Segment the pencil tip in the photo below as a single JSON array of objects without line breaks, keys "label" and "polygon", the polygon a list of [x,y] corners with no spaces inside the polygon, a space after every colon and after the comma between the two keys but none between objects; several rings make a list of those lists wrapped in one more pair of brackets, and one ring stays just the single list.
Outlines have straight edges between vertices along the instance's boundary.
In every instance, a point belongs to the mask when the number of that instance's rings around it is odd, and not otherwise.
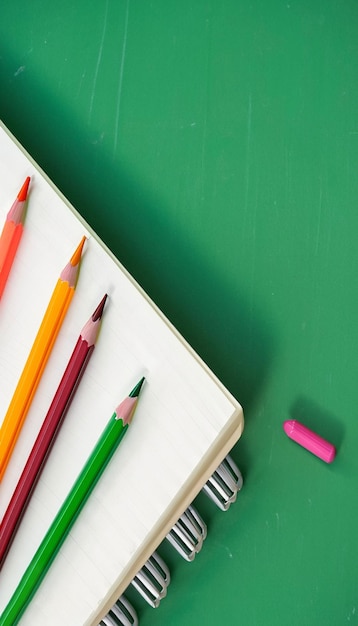
[{"label": "pencil tip", "polygon": [[138,397],[141,390],[143,384],[145,380],[145,377],[142,377],[141,379],[129,394],[129,397]]},{"label": "pencil tip", "polygon": [[101,319],[106,301],[108,297],[106,293],[97,307],[92,315],[92,321],[95,322],[100,319]]},{"label": "pencil tip", "polygon": [[72,256],[70,260],[70,264],[75,267],[79,262],[81,257],[84,244],[86,240],[86,236],[83,236],[80,243]]},{"label": "pencil tip", "polygon": [[17,196],[17,199],[20,201],[25,201],[27,196],[29,186],[30,182],[30,177],[28,176],[25,181],[20,190]]},{"label": "pencil tip", "polygon": [[130,424],[133,418],[138,400],[138,397],[145,378],[143,377],[137,384],[127,397],[122,401],[115,411],[116,416],[115,419],[119,420],[121,419],[124,425]]}]

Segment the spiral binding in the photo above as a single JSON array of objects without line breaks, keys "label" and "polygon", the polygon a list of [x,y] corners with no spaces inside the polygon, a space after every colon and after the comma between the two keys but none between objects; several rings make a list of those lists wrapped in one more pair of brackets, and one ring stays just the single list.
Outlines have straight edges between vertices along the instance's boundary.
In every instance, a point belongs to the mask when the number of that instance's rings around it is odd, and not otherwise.
[{"label": "spiral binding", "polygon": [[[207,528],[205,523],[194,507],[190,505],[182,515],[167,535],[166,539],[175,549],[181,557],[188,561],[192,561],[200,551],[207,534]],[[231,457],[227,455],[204,486],[202,490],[214,503],[221,511],[227,511],[236,498],[243,485],[243,479],[240,471]],[[157,608],[162,600],[167,594],[167,589],[170,582],[170,573],[167,566],[157,552],[155,551],[130,583],[151,607]],[[138,620],[135,610],[123,594],[116,603],[102,620],[99,626],[138,626]]]},{"label": "spiral binding", "polygon": [[190,505],[167,535],[166,538],[169,542],[185,560],[192,561],[201,549],[207,534],[207,528],[205,523],[194,507]]},{"label": "spiral binding", "polygon": [[168,568],[157,552],[154,552],[134,578],[131,583],[132,585],[153,608],[157,608],[159,606],[160,602],[167,594],[167,588],[170,582],[170,573]]},{"label": "spiral binding", "polygon": [[123,594],[107,614],[101,621],[99,626],[138,626],[138,620],[137,615],[133,607]]},{"label": "spiral binding", "polygon": [[204,486],[203,490],[222,511],[227,511],[231,504],[236,501],[237,493],[241,490],[243,483],[243,479],[240,472],[230,455],[227,456],[210,478]]}]

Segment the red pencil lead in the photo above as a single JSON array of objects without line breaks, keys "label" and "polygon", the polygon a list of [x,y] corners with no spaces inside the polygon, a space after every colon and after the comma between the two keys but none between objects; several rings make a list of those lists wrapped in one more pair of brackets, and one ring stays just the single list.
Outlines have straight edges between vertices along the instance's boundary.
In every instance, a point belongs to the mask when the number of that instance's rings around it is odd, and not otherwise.
[{"label": "red pencil lead", "polygon": [[93,313],[91,318],[93,322],[94,322],[101,318],[103,313],[104,307],[108,296],[109,295],[105,294],[101,301]]},{"label": "red pencil lead", "polygon": [[24,219],[26,210],[26,202],[25,202],[30,181],[30,177],[27,177],[23,185],[11,207],[7,215],[3,229],[0,235],[0,299],[3,292],[22,236]]},{"label": "red pencil lead", "polygon": [[30,182],[30,177],[28,176],[25,181],[19,192],[17,196],[17,199],[20,201],[25,201],[27,196],[29,186]]}]

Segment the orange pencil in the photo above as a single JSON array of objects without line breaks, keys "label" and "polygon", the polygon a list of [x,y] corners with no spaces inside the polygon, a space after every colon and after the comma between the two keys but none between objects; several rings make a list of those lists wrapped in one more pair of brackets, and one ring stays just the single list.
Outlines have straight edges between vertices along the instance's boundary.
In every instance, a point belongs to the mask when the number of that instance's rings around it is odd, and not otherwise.
[{"label": "orange pencil", "polygon": [[5,223],[0,238],[0,299],[1,299],[16,253],[23,231],[23,222],[25,214],[26,200],[30,181],[30,177],[27,177],[12,206],[7,215]]},{"label": "orange pencil", "polygon": [[73,296],[78,275],[83,246],[86,238],[83,237],[73,256],[62,272],[57,282],[36,337],[19,380],[0,430],[0,482],[3,477],[23,424],[59,331]]}]

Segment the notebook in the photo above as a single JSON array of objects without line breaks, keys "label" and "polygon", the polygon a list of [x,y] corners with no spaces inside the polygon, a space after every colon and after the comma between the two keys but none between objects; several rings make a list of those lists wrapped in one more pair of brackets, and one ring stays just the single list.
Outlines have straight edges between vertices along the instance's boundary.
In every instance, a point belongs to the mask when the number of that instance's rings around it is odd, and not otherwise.
[{"label": "notebook", "polygon": [[23,235],[0,306],[0,422],[5,414],[58,276],[83,236],[87,236],[76,292],[40,383],[0,488],[0,517],[4,513],[81,329],[103,295],[109,293],[96,348],[28,507],[0,575],[0,615],[114,409],[144,374],[146,380],[131,428],[96,487],[21,620],[22,626],[96,626],[121,595],[240,437],[243,429],[242,407],[215,376],[5,127],[0,125],[0,223],[4,222],[7,213],[24,179],[32,176]]}]

